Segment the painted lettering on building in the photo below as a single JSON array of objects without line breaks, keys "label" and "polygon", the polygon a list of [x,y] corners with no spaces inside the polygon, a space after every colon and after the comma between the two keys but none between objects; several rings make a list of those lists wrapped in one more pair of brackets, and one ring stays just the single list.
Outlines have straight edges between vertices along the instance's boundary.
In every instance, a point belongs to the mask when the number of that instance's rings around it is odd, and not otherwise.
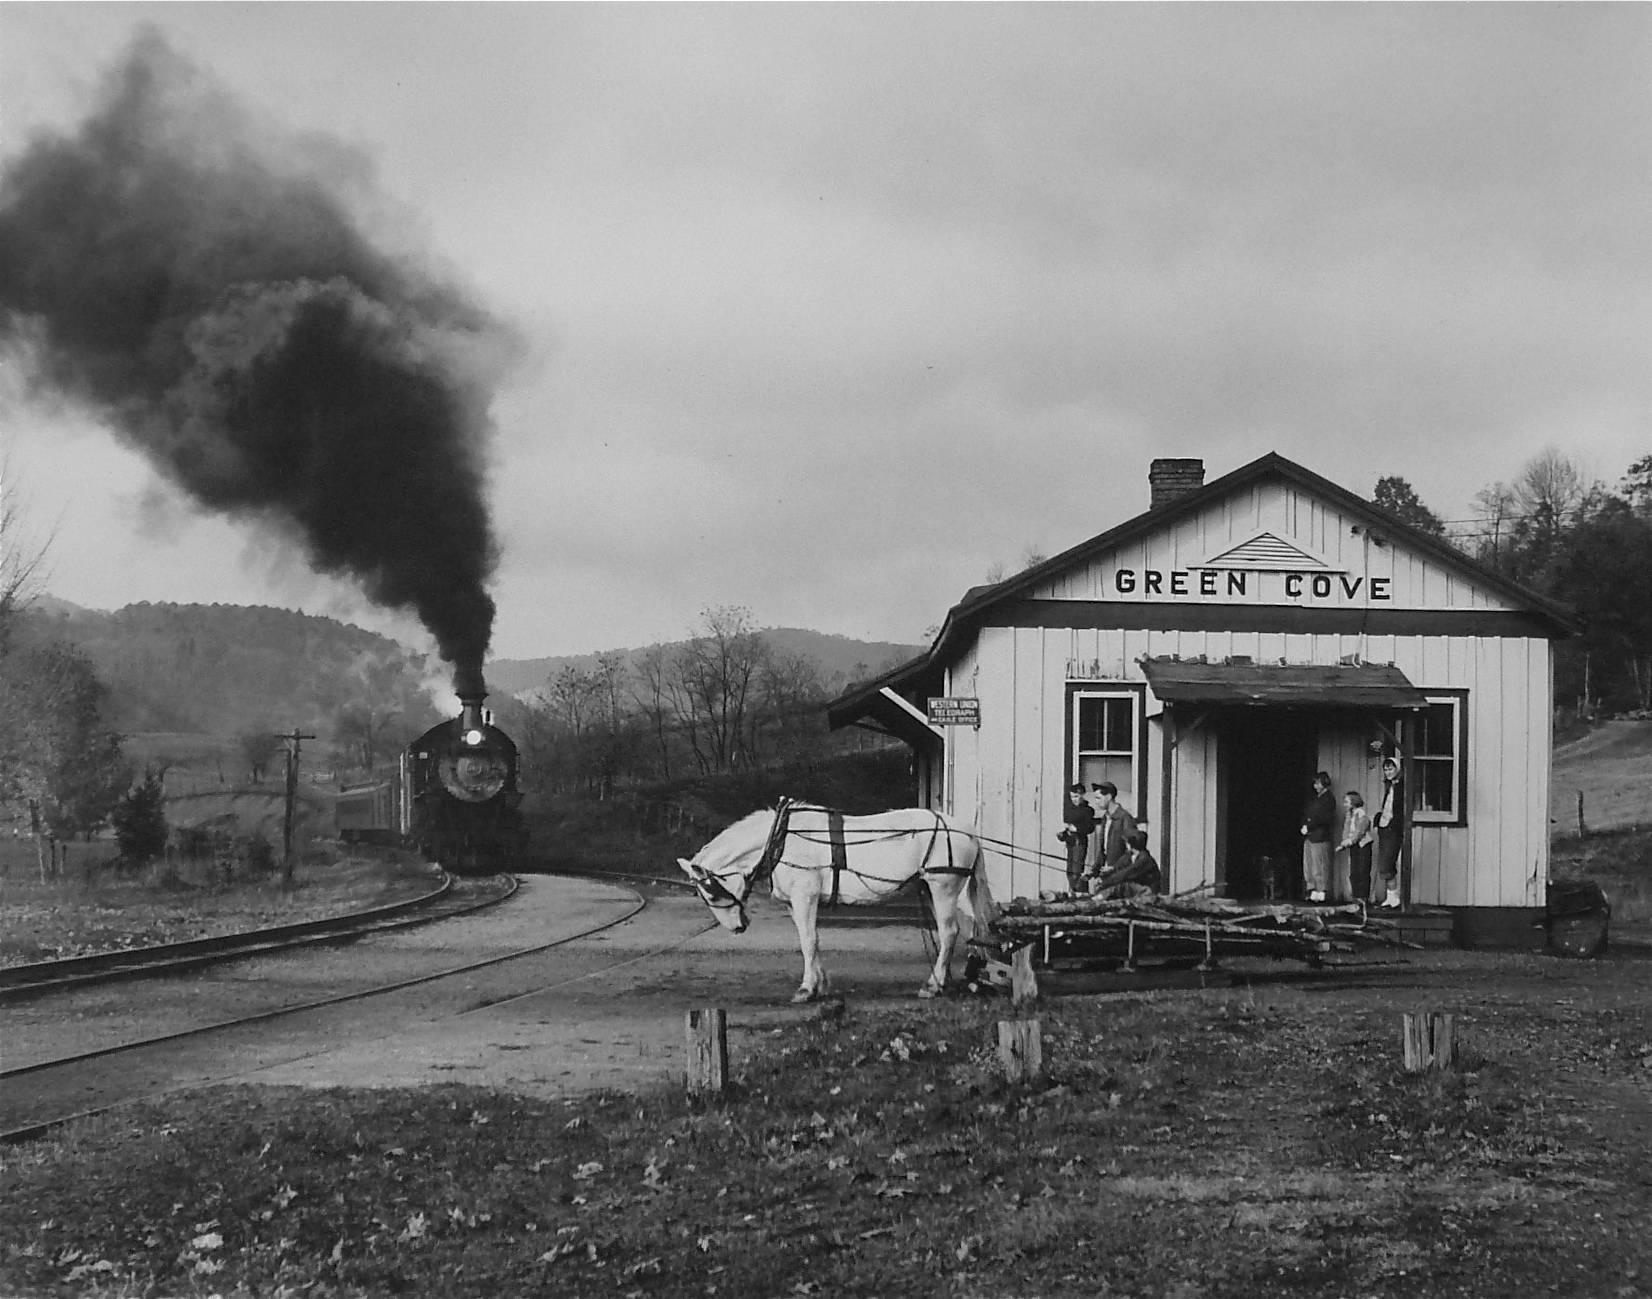
[{"label": "painted lettering on building", "polygon": [[1356,576],[1345,573],[1249,571],[1205,569],[1175,569],[1171,570],[1120,568],[1113,573],[1112,587],[1114,594],[1130,599],[1153,598],[1241,599],[1386,603],[1392,600],[1392,578]]}]

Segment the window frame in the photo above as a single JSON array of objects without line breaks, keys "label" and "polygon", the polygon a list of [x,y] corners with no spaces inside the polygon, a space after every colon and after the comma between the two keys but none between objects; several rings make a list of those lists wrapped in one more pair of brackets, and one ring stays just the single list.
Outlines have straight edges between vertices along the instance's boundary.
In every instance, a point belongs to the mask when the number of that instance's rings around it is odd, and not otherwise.
[{"label": "window frame", "polygon": [[1429,707],[1451,705],[1454,711],[1453,753],[1450,760],[1454,767],[1452,786],[1454,807],[1449,810],[1429,810],[1420,806],[1423,789],[1422,768],[1425,764],[1444,762],[1444,758],[1420,754],[1416,749],[1421,729],[1420,719],[1412,719],[1413,734],[1408,737],[1414,789],[1408,799],[1411,823],[1418,826],[1462,827],[1467,825],[1468,757],[1467,710],[1469,691],[1465,689],[1433,689],[1421,688]]},{"label": "window frame", "polygon": [[1131,700],[1134,713],[1132,765],[1134,784],[1131,794],[1133,805],[1129,809],[1138,821],[1149,821],[1143,810],[1148,804],[1148,732],[1146,712],[1146,685],[1138,682],[1097,680],[1070,680],[1066,683],[1065,698],[1064,759],[1065,773],[1061,797],[1079,779],[1080,755],[1077,747],[1079,701],[1083,698],[1126,698]]}]

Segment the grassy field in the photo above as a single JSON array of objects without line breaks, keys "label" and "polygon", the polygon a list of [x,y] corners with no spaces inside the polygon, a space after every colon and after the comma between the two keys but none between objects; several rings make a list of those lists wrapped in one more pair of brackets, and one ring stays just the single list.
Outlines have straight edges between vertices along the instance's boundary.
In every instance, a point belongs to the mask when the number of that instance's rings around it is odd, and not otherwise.
[{"label": "grassy field", "polygon": [[[957,1001],[883,1012],[844,1011],[768,1037],[725,1098],[703,1103],[673,1090],[553,1102],[478,1090],[331,1092],[235,1089],[188,1095],[4,1155],[0,1293],[57,1294],[717,1296],[1259,1296],[1646,1295],[1652,1284],[1652,961],[1568,962],[1542,957],[1440,952],[1405,967],[1240,990],[1053,1000],[1040,1007],[1048,1074],[1033,1085],[1004,1082],[988,1048],[1004,1002]],[[1418,1077],[1400,1071],[1399,1011],[1427,1003],[1459,1014],[1463,1069]]]},{"label": "grassy field", "polygon": [[1593,833],[1581,840],[1571,837],[1556,841],[1551,848],[1551,877],[1555,879],[1590,879],[1600,884],[1612,903],[1614,927],[1652,925],[1652,828],[1644,829],[1621,829]]},{"label": "grassy field", "polygon": [[1652,721],[1610,721],[1555,749],[1551,805],[1558,829],[1569,836],[1577,832],[1577,795],[1583,794],[1585,823],[1590,831],[1652,826]]},{"label": "grassy field", "polygon": [[407,854],[375,853],[371,855],[311,858],[297,865],[289,888],[280,874],[223,881],[206,863],[159,863],[136,875],[121,874],[111,868],[113,844],[75,844],[62,877],[41,881],[31,840],[0,840],[0,966],[208,936],[256,927],[303,921],[392,902],[427,891],[434,883],[429,866]]}]

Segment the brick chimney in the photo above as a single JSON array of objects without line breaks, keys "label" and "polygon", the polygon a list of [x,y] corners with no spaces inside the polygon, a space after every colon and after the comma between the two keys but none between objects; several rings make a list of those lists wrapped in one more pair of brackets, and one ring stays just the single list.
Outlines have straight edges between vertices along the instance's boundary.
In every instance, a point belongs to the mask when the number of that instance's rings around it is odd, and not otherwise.
[{"label": "brick chimney", "polygon": [[1158,509],[1203,486],[1205,473],[1203,460],[1195,458],[1158,458],[1151,462],[1149,476],[1151,509]]}]

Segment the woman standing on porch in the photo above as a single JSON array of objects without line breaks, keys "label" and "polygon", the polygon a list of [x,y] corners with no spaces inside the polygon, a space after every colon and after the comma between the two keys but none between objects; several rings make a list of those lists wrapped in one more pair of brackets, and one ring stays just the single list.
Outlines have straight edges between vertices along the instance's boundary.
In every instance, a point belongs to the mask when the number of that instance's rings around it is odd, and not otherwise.
[{"label": "woman standing on porch", "polygon": [[1336,820],[1336,804],[1331,792],[1331,780],[1328,773],[1321,771],[1314,777],[1312,794],[1304,809],[1301,833],[1304,837],[1303,861],[1304,883],[1308,901],[1317,903],[1327,901],[1332,855],[1332,836]]},{"label": "woman standing on porch", "polygon": [[[1384,791],[1378,814],[1375,818],[1378,878],[1383,892],[1382,907],[1397,908],[1401,905],[1398,878],[1405,810],[1404,788],[1399,761],[1388,756],[1382,763]],[[1373,881],[1373,895],[1378,884]]]}]

